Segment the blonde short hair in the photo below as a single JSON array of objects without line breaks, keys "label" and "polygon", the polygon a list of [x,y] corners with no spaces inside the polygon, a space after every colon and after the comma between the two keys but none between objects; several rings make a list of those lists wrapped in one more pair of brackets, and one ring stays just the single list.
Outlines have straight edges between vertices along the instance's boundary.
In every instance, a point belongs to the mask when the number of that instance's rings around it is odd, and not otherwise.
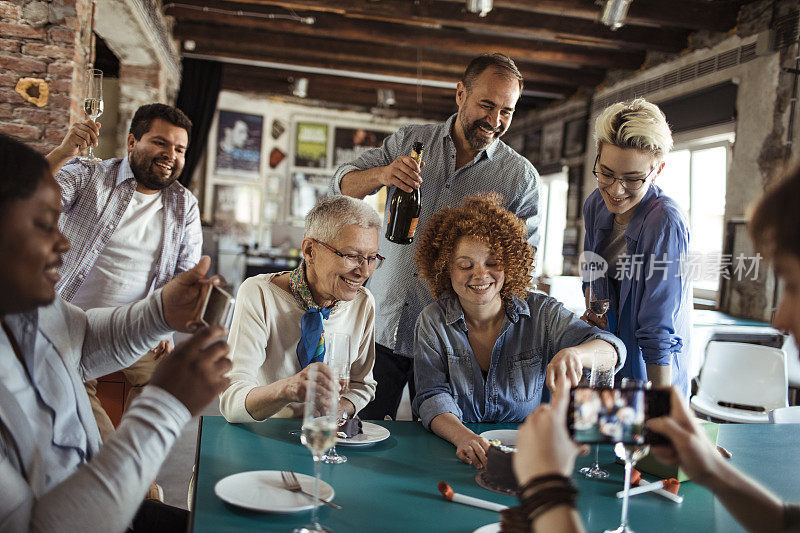
[{"label": "blonde short hair", "polygon": [[625,149],[631,148],[649,152],[658,160],[662,160],[667,153],[671,150],[673,145],[672,134],[663,112],[655,105],[640,97],[631,101],[615,103],[603,110],[596,119],[594,135],[598,153],[600,152],[603,142]]}]

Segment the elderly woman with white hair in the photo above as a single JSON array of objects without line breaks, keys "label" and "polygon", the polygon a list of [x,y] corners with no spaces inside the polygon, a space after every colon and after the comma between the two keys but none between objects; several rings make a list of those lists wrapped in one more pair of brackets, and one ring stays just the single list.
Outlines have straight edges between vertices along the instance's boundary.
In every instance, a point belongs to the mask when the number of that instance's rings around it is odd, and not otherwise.
[{"label": "elderly woman with white hair", "polygon": [[[602,257],[608,269],[593,286],[598,299],[608,299],[611,306],[604,317],[587,310],[584,320],[614,333],[625,343],[628,355],[623,367],[616,375],[617,379],[626,377],[651,382],[656,386],[674,385],[686,398],[689,393],[689,375],[692,296],[691,280],[681,263],[689,251],[689,231],[686,217],[679,206],[655,184],[665,165],[664,158],[672,147],[672,136],[664,114],[657,106],[643,99],[637,99],[630,102],[612,104],[598,116],[595,126],[597,153],[593,171],[598,187],[586,200],[583,209],[586,230],[584,250]],[[584,288],[589,309],[589,282]]]},{"label": "elderly woman with white hair", "polygon": [[292,272],[259,275],[246,279],[239,289],[229,340],[233,365],[229,375],[232,384],[220,395],[220,410],[229,422],[251,422],[273,417],[301,416],[306,384],[310,368],[315,366],[322,371],[316,373],[321,386],[334,387],[332,375],[323,362],[324,335],[337,332],[350,334],[352,350],[350,389],[340,397],[340,409],[352,417],[373,398],[376,386],[372,373],[375,355],[374,332],[374,298],[363,285],[384,259],[377,253],[381,220],[374,209],[362,201],[346,196],[322,198],[306,217],[305,232],[301,247],[304,261]]}]

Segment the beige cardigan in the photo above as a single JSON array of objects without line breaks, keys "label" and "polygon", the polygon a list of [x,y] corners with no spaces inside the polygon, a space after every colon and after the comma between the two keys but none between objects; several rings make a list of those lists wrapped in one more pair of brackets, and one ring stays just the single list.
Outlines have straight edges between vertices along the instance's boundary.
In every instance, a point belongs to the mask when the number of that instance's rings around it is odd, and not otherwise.
[{"label": "beige cardigan", "polygon": [[[270,281],[278,274],[263,274],[246,279],[238,290],[234,314],[228,341],[233,365],[229,375],[232,384],[220,396],[220,410],[228,421],[234,423],[256,421],[245,408],[245,398],[254,387],[266,385],[293,375],[301,370],[296,354],[296,346],[300,339],[300,322],[304,312],[293,296]],[[339,308],[323,323],[325,332],[341,332],[350,334],[352,351],[350,391],[342,396],[352,402],[357,412],[374,398],[376,383],[371,374],[375,359],[374,326],[374,298],[368,290],[362,287],[352,301],[340,303]],[[289,404],[273,416],[279,417],[302,416],[302,408],[295,404]]]}]

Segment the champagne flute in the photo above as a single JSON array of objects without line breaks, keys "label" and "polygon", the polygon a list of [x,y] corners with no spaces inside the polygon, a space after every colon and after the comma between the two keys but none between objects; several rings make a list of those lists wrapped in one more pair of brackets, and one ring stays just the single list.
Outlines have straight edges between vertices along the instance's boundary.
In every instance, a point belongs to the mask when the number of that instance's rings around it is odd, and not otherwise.
[{"label": "champagne flute", "polygon": [[[330,367],[339,386],[339,395],[344,394],[349,390],[350,368],[351,357],[350,350],[350,336],[345,333],[330,333],[325,335],[326,344],[325,363]],[[322,462],[330,464],[340,464],[347,461],[347,457],[339,454],[334,445],[322,456]],[[339,419],[340,422],[346,420],[347,415],[345,411],[343,419]]]},{"label": "champagne flute", "polygon": [[320,465],[324,452],[332,446],[336,439],[338,408],[338,392],[335,387],[328,389],[321,388],[317,382],[317,368],[312,366],[309,372],[306,390],[306,398],[304,408],[304,415],[301,436],[301,441],[313,454],[315,479],[313,494],[313,508],[310,524],[294,530],[293,533],[332,533],[332,530],[320,524],[318,518],[320,473]]},{"label": "champagne flute", "polygon": [[[85,73],[85,81],[83,107],[84,112],[87,117],[94,121],[103,113],[103,95],[102,91],[103,73],[100,69],[88,68]],[[88,148],[88,155],[79,158],[83,163],[93,164],[103,161],[93,154],[93,148],[90,144]]]},{"label": "champagne flute", "polygon": [[[589,386],[595,389],[608,389],[613,388],[614,382],[614,376],[613,367],[606,362],[601,361],[601,354],[607,353],[595,348],[593,356],[591,372],[589,380]],[[594,464],[590,467],[585,467],[579,470],[586,477],[592,479],[606,479],[610,474],[599,466],[599,444],[595,444],[595,457]]]},{"label": "champagne flute", "polygon": [[[629,497],[632,469],[635,464],[649,453],[649,445],[642,444],[617,442],[614,449],[617,456],[625,462],[624,490],[620,526],[614,530],[606,529],[604,533],[634,533],[628,524],[628,517]],[[620,395],[626,392],[634,392],[631,396],[638,404],[634,410],[639,413],[641,419],[634,423],[643,425],[644,413],[643,403],[644,399],[643,391],[650,387],[650,382],[643,382],[639,380],[624,378],[621,384]]]},{"label": "champagne flute", "polygon": [[607,287],[607,278],[603,274],[598,275],[592,263],[589,284],[589,301],[590,311],[600,318],[605,315],[609,308],[610,302]]}]

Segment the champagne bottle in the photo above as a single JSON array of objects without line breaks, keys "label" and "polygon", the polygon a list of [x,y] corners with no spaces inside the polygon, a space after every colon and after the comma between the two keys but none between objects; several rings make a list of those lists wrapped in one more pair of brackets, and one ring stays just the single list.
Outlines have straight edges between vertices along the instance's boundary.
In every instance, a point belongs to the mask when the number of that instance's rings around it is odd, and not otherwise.
[{"label": "champagne bottle", "polygon": [[[395,186],[394,188],[389,207],[386,236],[389,241],[399,244],[412,244],[417,226],[421,209],[421,197],[419,189],[414,189],[409,193]],[[410,156],[421,165],[423,146],[422,142],[414,142]]]}]

